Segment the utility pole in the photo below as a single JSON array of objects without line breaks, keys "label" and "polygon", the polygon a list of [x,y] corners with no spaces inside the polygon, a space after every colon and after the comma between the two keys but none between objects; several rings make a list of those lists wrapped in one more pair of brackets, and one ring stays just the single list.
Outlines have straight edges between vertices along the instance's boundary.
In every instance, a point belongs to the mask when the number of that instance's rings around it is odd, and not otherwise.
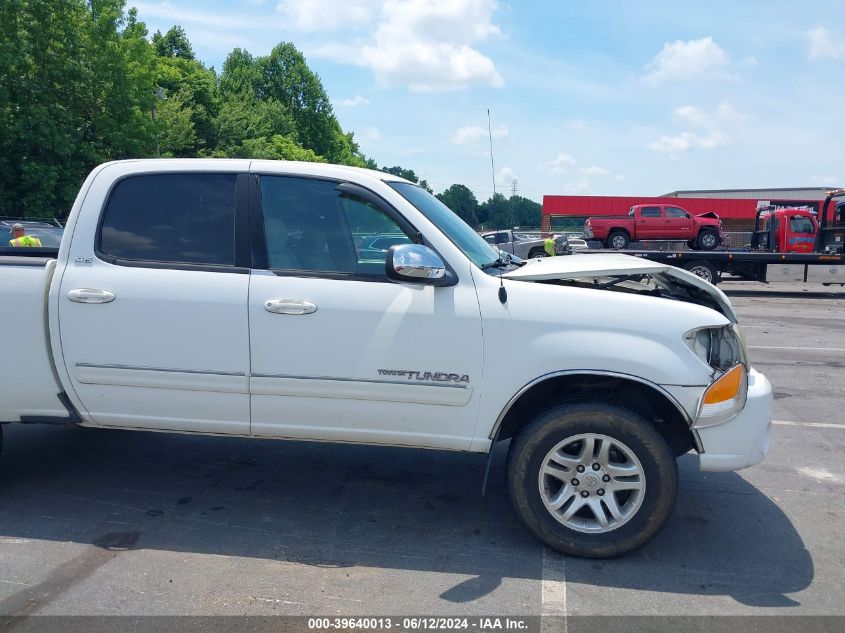
[{"label": "utility pole", "polygon": [[519,179],[515,178],[512,180],[511,187],[511,196],[513,197],[517,195],[518,191],[518,180]]}]

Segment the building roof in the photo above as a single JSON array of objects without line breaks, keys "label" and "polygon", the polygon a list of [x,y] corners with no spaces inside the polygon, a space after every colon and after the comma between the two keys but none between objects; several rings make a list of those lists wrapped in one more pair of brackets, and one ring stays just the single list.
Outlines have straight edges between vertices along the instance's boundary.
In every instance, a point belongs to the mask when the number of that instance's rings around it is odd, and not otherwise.
[{"label": "building roof", "polygon": [[680,190],[667,193],[661,197],[684,198],[682,197],[705,198],[748,198],[765,199],[769,198],[782,199],[824,199],[828,191],[839,187],[821,186],[813,186],[811,187],[779,187],[757,188],[727,189],[693,190]]}]

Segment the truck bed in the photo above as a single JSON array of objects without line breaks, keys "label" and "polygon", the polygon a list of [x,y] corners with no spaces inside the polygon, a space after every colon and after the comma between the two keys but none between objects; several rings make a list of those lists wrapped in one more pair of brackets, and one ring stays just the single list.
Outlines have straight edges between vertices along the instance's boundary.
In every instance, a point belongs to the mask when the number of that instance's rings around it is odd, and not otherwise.
[{"label": "truck bed", "polygon": [[[0,369],[0,422],[75,422],[74,416],[69,416],[69,410],[51,359],[47,320],[47,291],[57,261],[40,253],[26,252],[25,255],[0,256],[0,330],[3,336]],[[57,249],[36,249],[40,251],[54,251]],[[20,252],[25,249],[13,249]]]}]

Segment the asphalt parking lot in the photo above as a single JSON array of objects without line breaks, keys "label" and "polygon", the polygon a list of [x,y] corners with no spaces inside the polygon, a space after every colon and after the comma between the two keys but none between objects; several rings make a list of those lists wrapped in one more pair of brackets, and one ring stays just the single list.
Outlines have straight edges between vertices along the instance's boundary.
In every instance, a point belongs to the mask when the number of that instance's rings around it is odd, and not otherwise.
[{"label": "asphalt parking lot", "polygon": [[647,547],[621,560],[599,561],[565,558],[545,549],[528,534],[510,508],[500,459],[486,498],[479,496],[485,456],[442,452],[19,425],[7,426],[5,454],[0,464],[0,615],[376,615],[380,614],[643,615],[845,615],[845,303],[845,292],[815,297],[795,287],[792,294],[772,295],[756,284],[726,285],[742,318],[754,364],[774,383],[776,423],[771,451],[765,463],[739,473],[699,473],[691,456],[680,459],[681,487],[676,513],[663,533]]}]

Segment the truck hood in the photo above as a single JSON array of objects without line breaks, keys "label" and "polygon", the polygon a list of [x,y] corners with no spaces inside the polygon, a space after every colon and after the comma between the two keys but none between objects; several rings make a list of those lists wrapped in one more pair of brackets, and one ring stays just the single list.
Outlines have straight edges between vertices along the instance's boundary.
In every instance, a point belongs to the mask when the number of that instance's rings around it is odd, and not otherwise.
[{"label": "truck hood", "polygon": [[[522,267],[503,274],[504,278],[523,281],[546,282],[566,281],[609,290],[616,289],[616,280],[641,282],[645,277],[653,280],[658,296],[707,306],[722,314],[733,323],[737,323],[737,316],[727,296],[715,286],[686,270],[628,255],[608,253],[581,254],[528,260]],[[599,283],[600,278],[608,283]]]}]

